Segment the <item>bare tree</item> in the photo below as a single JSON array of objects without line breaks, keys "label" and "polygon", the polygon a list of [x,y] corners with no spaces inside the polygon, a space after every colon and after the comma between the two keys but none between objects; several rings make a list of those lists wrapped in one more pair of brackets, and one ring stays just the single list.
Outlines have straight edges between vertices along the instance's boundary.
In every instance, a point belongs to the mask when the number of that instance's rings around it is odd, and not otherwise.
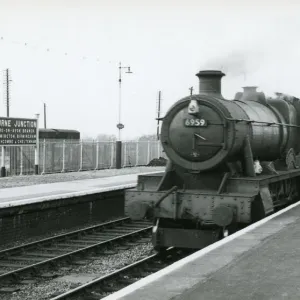
[{"label": "bare tree", "polygon": [[96,140],[101,141],[116,141],[116,137],[115,135],[103,134],[98,134],[96,138]]},{"label": "bare tree", "polygon": [[139,141],[155,141],[157,140],[157,136],[154,134],[150,135],[144,135],[138,138]]}]

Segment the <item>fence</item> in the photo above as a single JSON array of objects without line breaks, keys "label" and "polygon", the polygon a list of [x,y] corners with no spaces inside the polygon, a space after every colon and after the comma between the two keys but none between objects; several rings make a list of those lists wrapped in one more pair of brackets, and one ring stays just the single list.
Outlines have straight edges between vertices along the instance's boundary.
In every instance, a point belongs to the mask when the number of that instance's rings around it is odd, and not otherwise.
[{"label": "fence", "polygon": [[[115,168],[116,164],[115,149],[115,142],[89,141],[49,140],[40,141],[39,154],[39,174],[91,170],[95,170],[111,168]],[[127,141],[122,143],[122,166],[125,167],[146,165],[154,158],[165,157],[161,145],[159,141]],[[11,146],[6,148],[5,165],[8,176],[15,175],[21,175],[34,174],[35,168],[35,164],[34,160],[35,156],[34,146]]]}]

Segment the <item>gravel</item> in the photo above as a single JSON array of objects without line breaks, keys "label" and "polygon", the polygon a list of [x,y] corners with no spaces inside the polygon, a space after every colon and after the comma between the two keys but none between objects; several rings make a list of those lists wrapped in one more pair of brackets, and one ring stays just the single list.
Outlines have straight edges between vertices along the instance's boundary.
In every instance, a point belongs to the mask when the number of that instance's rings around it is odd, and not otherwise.
[{"label": "gravel", "polygon": [[94,260],[83,266],[68,266],[63,273],[63,276],[48,280],[40,280],[33,284],[13,286],[20,289],[19,291],[11,294],[1,294],[1,300],[48,300],[54,297],[54,294],[63,293],[80,285],[80,283],[73,282],[67,279],[66,275],[72,275],[76,278],[76,275],[83,274],[83,276],[88,276],[92,281],[92,277],[100,277],[110,273],[136,261],[146,257],[149,255],[154,253],[152,243],[143,243],[126,250],[118,250],[117,254],[99,256],[99,259]]},{"label": "gravel", "polygon": [[60,173],[40,175],[36,175],[14,176],[10,177],[0,178],[0,189],[16,187],[23,186],[27,186],[39,184],[43,184],[59,182],[64,182],[76,180],[94,179],[99,178],[115,176],[140,173],[147,172],[156,172],[164,171],[166,167],[133,167],[131,168],[115,169],[111,169],[92,171],[75,172],[65,173]]}]

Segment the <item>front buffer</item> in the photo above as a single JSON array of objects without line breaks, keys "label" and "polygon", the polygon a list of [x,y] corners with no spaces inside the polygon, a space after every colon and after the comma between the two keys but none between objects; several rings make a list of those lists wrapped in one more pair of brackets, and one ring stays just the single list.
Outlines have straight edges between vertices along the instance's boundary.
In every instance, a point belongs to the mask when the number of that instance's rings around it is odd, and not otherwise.
[{"label": "front buffer", "polygon": [[171,246],[189,248],[203,248],[218,240],[228,229],[229,231],[234,223],[251,223],[251,204],[255,197],[255,193],[243,195],[239,194],[221,195],[202,193],[190,190],[163,191],[161,192],[149,191],[127,190],[125,198],[125,213],[134,220],[148,218],[152,219],[154,223],[153,230],[152,240],[154,248],[165,248]]},{"label": "front buffer", "polygon": [[139,176],[137,189],[126,190],[125,195],[125,214],[135,220],[147,218],[153,220],[153,232],[152,239],[153,245],[157,250],[172,246],[186,248],[193,248],[200,249],[207,246],[225,236],[274,212],[276,208],[294,201],[299,195],[297,184],[299,180],[300,170],[282,171],[275,175],[267,175],[250,178],[228,178],[225,190],[221,193],[214,191],[192,190],[172,188],[168,190],[156,191],[157,184],[162,177],[162,173],[153,175]]}]

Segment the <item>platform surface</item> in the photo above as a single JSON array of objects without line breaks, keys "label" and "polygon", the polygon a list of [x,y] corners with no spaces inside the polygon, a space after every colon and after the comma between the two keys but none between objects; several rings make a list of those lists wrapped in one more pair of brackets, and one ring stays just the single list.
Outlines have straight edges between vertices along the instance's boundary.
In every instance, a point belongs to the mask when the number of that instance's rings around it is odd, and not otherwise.
[{"label": "platform surface", "polygon": [[161,271],[103,299],[108,300],[116,299],[135,300],[139,299],[148,300],[168,299],[177,300],[230,300],[250,299],[265,300],[300,299],[300,207],[299,202],[261,221],[204,249],[199,251]]},{"label": "platform surface", "polygon": [[96,193],[105,192],[135,187],[137,183],[137,176],[142,174],[157,173],[157,170],[152,172],[147,172],[115,176],[105,177],[93,179],[77,180],[44,184],[16,187],[4,189],[0,189],[0,209],[20,205],[26,205],[39,202],[68,198],[78,196],[82,196]]}]

